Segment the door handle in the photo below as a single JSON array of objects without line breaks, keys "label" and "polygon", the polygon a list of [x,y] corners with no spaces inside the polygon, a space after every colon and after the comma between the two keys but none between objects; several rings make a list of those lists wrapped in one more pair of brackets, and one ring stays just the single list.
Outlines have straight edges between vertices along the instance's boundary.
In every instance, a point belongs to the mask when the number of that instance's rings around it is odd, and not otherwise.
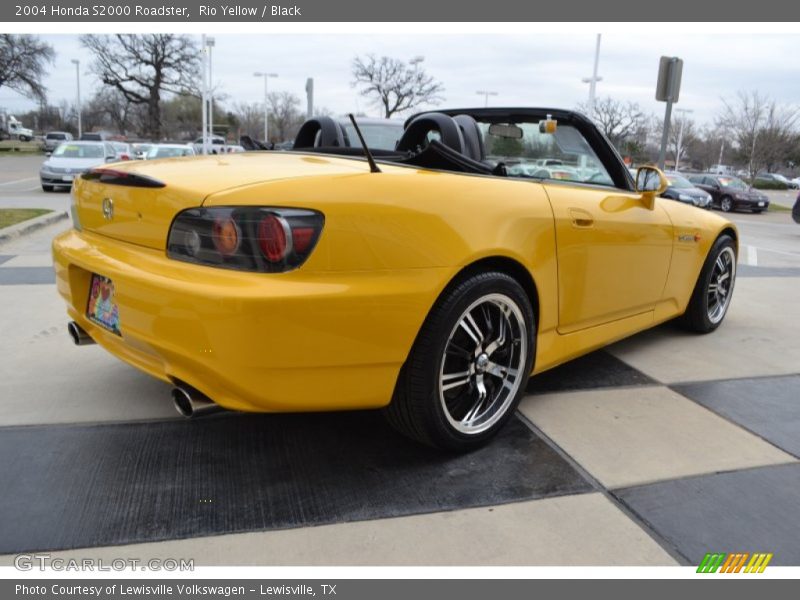
[{"label": "door handle", "polygon": [[591,213],[585,210],[576,208],[570,208],[569,211],[573,226],[579,228],[591,228],[594,224],[594,219]]}]

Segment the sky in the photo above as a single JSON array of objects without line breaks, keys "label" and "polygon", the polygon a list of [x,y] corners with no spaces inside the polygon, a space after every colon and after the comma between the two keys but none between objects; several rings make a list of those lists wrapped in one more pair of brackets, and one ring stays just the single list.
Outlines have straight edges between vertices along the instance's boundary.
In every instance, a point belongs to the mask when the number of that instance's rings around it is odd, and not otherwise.
[{"label": "sky", "polygon": [[[370,53],[408,60],[419,55],[425,56],[421,66],[445,85],[443,107],[483,106],[484,97],[476,95],[476,90],[491,90],[499,94],[489,98],[489,106],[548,106],[571,109],[588,99],[588,85],[580,80],[592,74],[596,34],[542,34],[539,30],[528,35],[470,34],[369,35],[365,34],[269,34],[217,35],[213,56],[213,81],[227,97],[227,102],[263,102],[263,79],[252,76],[257,70],[278,73],[278,78],[269,80],[270,91],[288,91],[300,96],[304,110],[306,77],[315,78],[315,103],[338,114],[356,110],[376,117],[382,114],[350,85],[352,58]],[[646,111],[663,117],[664,105],[653,99],[660,55],[677,56],[684,60],[681,94],[676,108],[692,110],[689,116],[701,124],[711,123],[722,106],[722,98],[735,96],[738,90],[758,90],[780,102],[792,104],[800,103],[800,34],[684,33],[672,31],[667,35],[634,34],[615,32],[603,34],[600,51],[598,96],[638,102]],[[78,35],[41,35],[56,49],[57,57],[45,81],[51,105],[76,98],[76,74],[71,59],[80,59],[82,97],[85,101],[100,85],[90,71],[91,54],[81,47]],[[0,88],[0,105],[13,113],[35,108],[32,102],[5,88]]]}]

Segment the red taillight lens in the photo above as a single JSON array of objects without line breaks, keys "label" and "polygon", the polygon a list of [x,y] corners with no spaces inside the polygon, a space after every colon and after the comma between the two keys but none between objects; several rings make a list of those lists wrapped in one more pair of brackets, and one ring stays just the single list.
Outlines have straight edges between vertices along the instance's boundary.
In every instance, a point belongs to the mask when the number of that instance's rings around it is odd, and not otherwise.
[{"label": "red taillight lens", "polygon": [[311,227],[297,227],[292,229],[292,233],[293,245],[296,252],[303,253],[308,250],[313,240],[316,231]]},{"label": "red taillight lens", "polygon": [[239,246],[239,232],[238,227],[234,221],[229,217],[215,220],[212,229],[212,240],[217,250],[224,256],[230,256],[234,254]]},{"label": "red taillight lens", "polygon": [[285,220],[273,214],[269,214],[261,220],[258,226],[258,243],[261,250],[264,255],[269,261],[274,263],[282,260],[287,254],[289,250],[289,241],[287,234],[289,231],[289,227]]},{"label": "red taillight lens", "polygon": [[171,258],[204,265],[257,272],[274,273],[285,272],[300,267],[312,253],[321,235],[325,219],[320,212],[306,209],[274,207],[232,206],[194,208],[183,211],[176,216],[172,224],[167,242],[167,255]]}]

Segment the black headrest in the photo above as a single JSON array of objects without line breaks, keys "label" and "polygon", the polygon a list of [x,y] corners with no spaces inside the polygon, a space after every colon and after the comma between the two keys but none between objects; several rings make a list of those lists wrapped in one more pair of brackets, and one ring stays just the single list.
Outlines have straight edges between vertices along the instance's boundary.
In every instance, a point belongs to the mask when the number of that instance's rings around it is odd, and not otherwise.
[{"label": "black headrest", "polygon": [[299,149],[314,148],[315,146],[330,147],[344,147],[345,145],[343,132],[341,126],[331,117],[323,116],[312,118],[303,123],[294,141],[293,149]]},{"label": "black headrest", "polygon": [[409,123],[397,144],[396,150],[401,152],[416,151],[420,148],[424,148],[427,144],[427,136],[430,131],[437,131],[440,135],[442,144],[460,153],[464,153],[464,140],[460,128],[451,117],[442,113],[433,112],[420,115],[415,118]]},{"label": "black headrest", "polygon": [[472,117],[466,114],[463,114],[452,117],[461,130],[464,142],[464,154],[476,161],[484,161],[486,157],[482,134],[476,120]]}]

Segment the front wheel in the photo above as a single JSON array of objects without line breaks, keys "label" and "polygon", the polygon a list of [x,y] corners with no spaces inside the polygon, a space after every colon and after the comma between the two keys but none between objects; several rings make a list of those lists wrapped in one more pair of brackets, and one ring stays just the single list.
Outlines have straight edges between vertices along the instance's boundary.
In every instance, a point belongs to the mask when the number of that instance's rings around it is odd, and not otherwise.
[{"label": "front wheel", "polygon": [[437,302],[422,327],[399,377],[391,404],[385,410],[389,422],[402,433],[425,444],[448,450],[465,451],[483,444],[496,434],[511,416],[524,392],[535,353],[534,316],[528,296],[516,280],[502,273],[489,272],[472,276],[447,290]]},{"label": "front wheel", "polygon": [[728,310],[732,296],[736,277],[736,259],[735,242],[728,234],[721,236],[716,240],[708,254],[686,311],[683,316],[683,323],[688,329],[701,333],[708,333],[715,330],[722,322]]}]

